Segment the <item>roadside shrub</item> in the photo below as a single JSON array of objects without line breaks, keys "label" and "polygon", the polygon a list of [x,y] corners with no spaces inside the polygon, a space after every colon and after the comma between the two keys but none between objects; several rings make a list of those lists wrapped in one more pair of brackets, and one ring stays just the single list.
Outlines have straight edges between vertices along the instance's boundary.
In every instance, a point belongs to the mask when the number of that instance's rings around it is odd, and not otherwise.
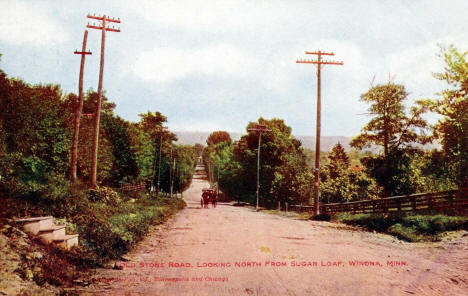
[{"label": "roadside shrub", "polygon": [[391,234],[401,239],[414,242],[426,240],[431,241],[438,240],[438,235],[446,231],[464,229],[468,229],[468,217],[437,215],[425,215],[403,214],[393,213],[395,214],[338,214],[335,219],[347,224],[364,227],[368,229]]},{"label": "roadside shrub", "polygon": [[87,195],[88,193],[88,197],[89,201],[94,202],[104,202],[113,205],[115,205],[121,202],[121,199],[118,193],[112,189],[107,187],[99,187],[95,189],[89,189]]},{"label": "roadside shrub", "polygon": [[420,234],[418,231],[417,227],[411,227],[403,226],[402,224],[398,223],[389,227],[388,232],[388,233],[393,235],[403,240],[413,242],[417,242],[427,240],[432,240],[432,239]]},{"label": "roadside shrub", "polygon": [[132,248],[135,243],[139,241],[148,230],[150,225],[163,223],[170,216],[185,206],[185,202],[178,198],[168,198],[154,199],[148,197],[121,203],[113,206],[103,202],[89,203],[87,208],[82,211],[78,216],[74,217],[73,223],[77,225],[77,228],[80,235],[80,243],[82,247],[77,256],[82,264],[94,266],[101,265],[111,259],[117,259],[123,254]]},{"label": "roadside shrub", "polygon": [[440,215],[428,216],[420,215],[411,216],[403,217],[402,222],[405,225],[411,227],[416,227],[419,232],[432,234],[434,235],[446,231],[455,230],[459,229],[466,228],[468,224],[468,219],[463,217],[453,216]]},{"label": "roadside shrub", "polygon": [[336,218],[344,223],[356,226],[360,226],[365,227],[369,229],[383,232],[384,231],[393,224],[397,223],[398,219],[393,216],[388,216],[380,214],[339,214]]}]

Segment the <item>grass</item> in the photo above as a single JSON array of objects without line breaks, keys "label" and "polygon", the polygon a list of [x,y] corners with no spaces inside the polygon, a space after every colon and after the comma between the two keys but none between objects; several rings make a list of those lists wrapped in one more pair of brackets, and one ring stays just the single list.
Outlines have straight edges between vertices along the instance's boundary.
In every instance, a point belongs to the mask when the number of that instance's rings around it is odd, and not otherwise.
[{"label": "grass", "polygon": [[412,242],[429,241],[438,241],[443,234],[448,231],[459,230],[464,229],[468,230],[468,218],[459,216],[435,215],[396,214],[345,214],[336,214],[335,219],[346,224],[363,227],[367,229],[390,234],[403,240]]},{"label": "grass", "polygon": [[52,199],[48,196],[20,197],[4,198],[0,196],[0,217],[46,216],[51,215],[58,219],[58,222],[66,224],[68,233],[79,233],[80,248],[69,251],[70,258],[76,265],[85,266],[100,266],[112,259],[119,259],[121,255],[130,250],[148,231],[150,226],[162,223],[187,204],[180,198],[157,197],[147,192],[134,193],[130,196],[116,192],[109,188],[101,187],[97,190],[89,190],[84,186],[72,186],[68,187],[64,184],[63,195],[54,194]]},{"label": "grass", "polygon": [[261,212],[263,213],[276,215],[286,217],[290,217],[295,218],[301,220],[309,220],[312,216],[312,214],[307,212],[299,212],[291,211],[285,212],[287,211],[281,211],[269,209],[262,209]]},{"label": "grass", "polygon": [[150,226],[163,223],[173,214],[184,207],[185,203],[182,199],[176,198],[154,198],[148,195],[136,200],[132,200],[112,206],[104,203],[97,203],[92,206],[90,210],[75,218],[74,221],[77,225],[78,232],[82,241],[81,247],[77,255],[83,265],[100,265],[111,259],[118,259],[123,254],[130,250],[148,231]]}]

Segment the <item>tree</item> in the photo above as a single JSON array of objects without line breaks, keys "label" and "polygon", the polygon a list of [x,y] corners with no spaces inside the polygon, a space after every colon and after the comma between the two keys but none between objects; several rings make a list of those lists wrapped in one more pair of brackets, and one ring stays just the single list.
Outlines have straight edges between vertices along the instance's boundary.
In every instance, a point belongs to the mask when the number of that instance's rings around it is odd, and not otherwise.
[{"label": "tree", "polygon": [[468,51],[460,52],[451,45],[448,49],[442,49],[445,66],[443,72],[434,74],[435,78],[447,82],[448,88],[438,94],[438,99],[428,100],[421,100],[420,103],[425,106],[427,110],[433,111],[443,117],[434,125],[434,134],[435,138],[440,140],[445,161],[451,172],[459,187],[468,187],[468,63],[466,59]]},{"label": "tree", "polygon": [[[385,191],[385,195],[413,193],[416,189],[409,181],[411,177],[410,162],[411,159],[410,154],[414,151],[413,147],[415,143],[427,144],[432,138],[427,134],[429,127],[428,123],[420,116],[425,112],[423,106],[419,103],[411,108],[408,116],[405,111],[404,102],[407,97],[407,93],[403,85],[399,85],[389,82],[386,84],[373,87],[361,96],[361,100],[372,104],[368,110],[373,117],[362,129],[362,133],[353,139],[350,144],[353,147],[360,149],[374,145],[382,147],[383,151],[383,156],[371,156],[361,159],[362,164],[366,167],[370,175],[375,178],[379,185],[383,186]],[[406,182],[406,184],[401,184],[398,182]]]},{"label": "tree", "polygon": [[232,140],[228,132],[224,131],[215,131],[210,134],[206,142],[208,146],[210,146],[218,144],[222,142],[227,142],[229,145],[232,141]]},{"label": "tree", "polygon": [[328,156],[328,163],[320,173],[321,182],[321,200],[326,203],[335,202],[345,202],[376,198],[379,192],[379,188],[374,180],[368,177],[365,173],[358,169],[356,170],[351,170],[349,157],[345,151],[341,144],[337,143],[332,149]]},{"label": "tree", "polygon": [[[259,117],[258,123],[264,125],[273,132],[262,134],[260,170],[260,194],[263,205],[268,206],[276,206],[278,201],[289,202],[306,202],[308,198],[309,186],[309,181],[305,154],[300,141],[294,138],[291,133],[292,129],[284,123],[283,119],[275,119],[267,120]],[[242,174],[245,179],[245,187],[246,193],[253,198],[256,188],[256,184],[258,137],[258,133],[249,132],[247,135],[242,136],[240,141],[245,143],[245,148],[238,150],[236,157],[242,169]],[[255,127],[257,123],[252,122],[247,125],[246,131],[250,128]]]},{"label": "tree", "polygon": [[373,144],[383,148],[385,159],[391,151],[410,146],[415,143],[420,143],[424,144],[429,142],[431,138],[425,134],[429,127],[427,123],[421,116],[424,109],[412,106],[409,117],[405,112],[404,102],[408,95],[403,85],[398,85],[390,82],[384,85],[380,85],[373,87],[361,96],[361,101],[372,103],[368,110],[370,115],[374,116],[362,129],[362,133],[353,139],[350,144],[353,147],[360,149],[364,147],[368,147]]},{"label": "tree", "polygon": [[101,125],[104,132],[104,137],[109,140],[112,148],[113,161],[110,176],[103,182],[116,188],[122,183],[130,182],[139,175],[139,168],[138,168],[134,152],[131,148],[128,129],[129,129],[129,123],[117,116],[109,114],[103,114]]},{"label": "tree", "polygon": [[337,143],[332,149],[329,155],[328,154],[329,163],[327,166],[329,170],[331,178],[337,177],[341,171],[346,170],[349,168],[350,161],[348,156],[343,147],[340,143]]},{"label": "tree", "polygon": [[[140,118],[140,122],[130,125],[130,139],[132,146],[140,172],[139,180],[150,180],[155,185],[158,178],[158,171],[160,174],[160,183],[164,185],[167,190],[168,186],[169,174],[170,161],[168,156],[173,145],[172,142],[177,140],[176,135],[170,131],[162,130],[163,123],[167,121],[167,117],[159,112],[152,112],[148,111],[147,113],[139,114]],[[159,162],[159,155],[161,155],[161,162]]]}]

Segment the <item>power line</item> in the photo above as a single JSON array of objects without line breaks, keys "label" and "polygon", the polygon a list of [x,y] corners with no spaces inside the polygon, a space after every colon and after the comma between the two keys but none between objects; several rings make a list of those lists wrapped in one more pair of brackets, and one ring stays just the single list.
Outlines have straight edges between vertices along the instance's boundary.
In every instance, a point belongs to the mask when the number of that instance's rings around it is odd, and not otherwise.
[{"label": "power line", "polygon": [[334,56],[333,52],[329,53],[320,51],[310,52],[306,51],[305,54],[317,55],[317,60],[297,60],[296,63],[314,64],[317,65],[317,115],[316,138],[315,167],[314,176],[315,174],[314,191],[314,207],[315,215],[319,215],[319,182],[320,160],[320,146],[321,124],[321,69],[322,65],[343,65],[343,62],[332,61],[322,60],[322,56]]}]

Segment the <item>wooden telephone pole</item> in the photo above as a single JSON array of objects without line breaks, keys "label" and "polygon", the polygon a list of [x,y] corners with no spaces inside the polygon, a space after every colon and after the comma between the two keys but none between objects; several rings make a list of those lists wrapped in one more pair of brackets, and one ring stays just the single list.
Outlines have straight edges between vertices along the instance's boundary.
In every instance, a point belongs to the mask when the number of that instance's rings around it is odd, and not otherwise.
[{"label": "wooden telephone pole", "polygon": [[86,50],[87,39],[88,31],[85,29],[82,46],[82,51],[80,52],[76,50],[74,54],[81,54],[81,60],[79,76],[79,99],[78,103],[76,107],[74,119],[74,130],[72,142],[71,160],[70,171],[70,181],[75,182],[77,178],[77,152],[79,136],[80,121],[83,107],[83,80],[85,60],[85,55],[91,55],[92,53]]},{"label": "wooden telephone pole", "polygon": [[101,43],[100,64],[99,79],[98,90],[98,94],[95,111],[94,118],[94,133],[92,149],[92,158],[90,180],[90,188],[97,188],[97,158],[98,154],[99,132],[100,123],[101,103],[102,94],[103,76],[104,61],[105,41],[105,35],[106,31],[116,32],[120,32],[120,29],[118,29],[107,27],[107,22],[120,23],[120,19],[110,18],[105,15],[101,16],[89,15],[88,13],[87,18],[94,19],[101,21],[101,25],[90,25],[88,22],[87,28],[89,28],[101,30]]},{"label": "wooden telephone pole", "polygon": [[321,52],[320,50],[316,52],[310,52],[306,51],[305,54],[317,55],[317,60],[297,60],[296,63],[300,63],[313,64],[317,65],[317,113],[316,136],[316,141],[315,164],[315,169],[314,174],[315,178],[314,187],[314,211],[316,216],[320,213],[319,206],[319,183],[320,161],[320,148],[321,126],[321,69],[322,65],[343,65],[343,62],[330,61],[322,60],[322,55],[334,56],[334,53]]},{"label": "wooden telephone pole", "polygon": [[272,132],[272,130],[267,128],[266,127],[265,125],[261,124],[257,124],[255,128],[250,128],[249,127],[248,132],[258,132],[259,136],[258,141],[258,146],[257,165],[257,178],[256,197],[256,210],[258,210],[259,202],[259,190],[260,186],[259,182],[260,172],[260,157],[261,139],[262,133],[268,132]]},{"label": "wooden telephone pole", "polygon": [[163,134],[166,130],[167,132],[167,127],[163,126],[161,126],[159,130],[160,137],[159,154],[158,169],[157,188],[157,195],[159,198],[160,185],[161,167],[162,148],[163,138]]}]

